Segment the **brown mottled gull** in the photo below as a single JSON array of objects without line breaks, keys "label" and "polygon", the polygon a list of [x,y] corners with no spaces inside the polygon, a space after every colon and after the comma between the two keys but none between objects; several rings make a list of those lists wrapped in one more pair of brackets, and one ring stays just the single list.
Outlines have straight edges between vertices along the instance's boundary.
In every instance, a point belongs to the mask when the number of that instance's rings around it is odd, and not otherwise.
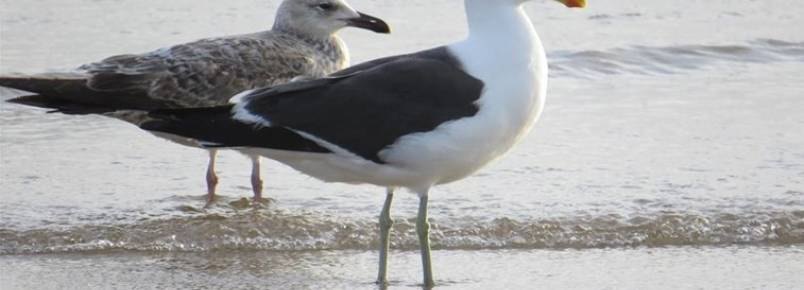
[{"label": "brown mottled gull", "polygon": [[[109,109],[107,115],[136,124],[143,122],[146,118],[142,111],[164,108],[208,107],[227,104],[232,95],[251,88],[281,84],[297,78],[320,77],[349,66],[349,56],[346,46],[336,34],[340,29],[349,26],[362,28],[381,33],[389,33],[389,27],[382,20],[356,11],[344,0],[285,0],[280,4],[272,30],[242,35],[205,39],[161,49],[143,54],[113,56],[98,62],[80,66],[79,73],[61,74],[46,74],[31,76],[0,76],[0,85],[36,93],[10,100],[16,103],[41,107],[58,108],[60,112],[71,114],[104,113],[104,109],[83,110],[66,104],[73,102],[103,104]],[[214,201],[217,178],[214,167],[216,151],[210,150],[207,172],[208,204]],[[263,198],[258,156],[252,156],[252,186],[256,202]],[[198,146],[194,141],[170,139],[185,145]],[[110,105],[109,98],[115,98],[116,105]]]}]

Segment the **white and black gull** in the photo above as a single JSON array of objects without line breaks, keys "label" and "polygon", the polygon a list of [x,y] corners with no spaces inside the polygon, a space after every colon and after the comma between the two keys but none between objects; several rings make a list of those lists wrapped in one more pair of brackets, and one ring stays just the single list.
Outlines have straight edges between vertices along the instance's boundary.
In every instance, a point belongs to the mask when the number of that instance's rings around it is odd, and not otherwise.
[{"label": "white and black gull", "polygon": [[[464,41],[415,53],[382,58],[353,66],[324,78],[241,92],[242,100],[237,104],[204,109],[154,111],[150,115],[156,119],[143,124],[142,128],[201,140],[206,146],[232,148],[276,160],[323,181],[374,184],[388,189],[386,201],[380,216],[381,249],[378,283],[387,283],[387,257],[391,220],[389,211],[394,189],[407,188],[420,197],[417,227],[423,262],[424,284],[427,288],[434,284],[431,268],[427,206],[430,189],[434,186],[465,178],[507,151],[528,132],[541,113],[545,102],[548,66],[543,46],[522,6],[528,0],[465,0],[469,34]],[[584,7],[585,0],[556,0],[570,7]]]},{"label": "white and black gull", "polygon": [[[16,103],[56,109],[61,112],[71,114],[101,113],[139,125],[146,120],[144,110],[217,106],[229,103],[231,95],[251,88],[281,84],[295,79],[321,77],[349,66],[349,55],[346,45],[336,34],[340,29],[349,26],[385,33],[390,31],[388,25],[380,19],[358,12],[343,0],[285,0],[280,4],[271,30],[242,35],[204,39],[142,54],[113,56],[98,62],[81,66],[76,73],[27,76],[0,76],[0,85],[38,94],[10,100]],[[218,179],[215,171],[216,149],[210,149],[206,179],[208,204],[214,200]],[[252,155],[252,174],[251,181],[255,200],[262,200],[262,180],[260,176],[259,157]],[[199,146],[192,140],[181,138],[171,140],[188,146]],[[97,105],[91,109],[71,105],[76,103]]]},{"label": "white and black gull", "polygon": [[[499,157],[525,136],[540,115],[545,103],[547,80],[547,60],[542,44],[522,6],[527,0],[464,0],[470,34],[465,40],[420,52],[383,58],[356,65],[323,78],[299,81],[277,86],[250,90],[239,94],[239,103],[209,108],[156,110],[149,113],[151,119],[140,126],[146,130],[194,139],[211,148],[229,148],[274,159],[323,181],[376,185],[387,188],[387,197],[380,216],[381,248],[378,283],[387,284],[387,257],[391,224],[390,207],[395,188],[405,188],[417,194],[420,200],[416,226],[422,255],[424,286],[428,288],[434,285],[431,265],[427,214],[429,194],[432,187],[465,178]],[[555,0],[569,7],[584,7],[585,0]]]}]

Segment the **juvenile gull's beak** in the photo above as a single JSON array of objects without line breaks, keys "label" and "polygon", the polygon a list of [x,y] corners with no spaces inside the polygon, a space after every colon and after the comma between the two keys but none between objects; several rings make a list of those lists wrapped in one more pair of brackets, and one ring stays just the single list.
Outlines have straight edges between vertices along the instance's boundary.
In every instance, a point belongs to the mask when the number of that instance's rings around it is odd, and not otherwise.
[{"label": "juvenile gull's beak", "polygon": [[379,33],[390,33],[390,27],[382,20],[378,18],[359,12],[358,11],[359,17],[355,18],[351,18],[346,20],[347,24],[350,26],[361,28],[373,31]]}]

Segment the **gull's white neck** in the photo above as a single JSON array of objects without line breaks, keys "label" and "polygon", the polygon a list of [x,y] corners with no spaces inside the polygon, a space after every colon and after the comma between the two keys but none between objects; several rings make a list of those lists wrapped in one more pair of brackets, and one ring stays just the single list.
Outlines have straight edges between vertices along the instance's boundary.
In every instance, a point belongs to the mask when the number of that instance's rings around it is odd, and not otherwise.
[{"label": "gull's white neck", "polygon": [[507,65],[537,65],[544,64],[544,51],[538,36],[529,19],[520,5],[506,0],[466,0],[465,5],[469,31],[468,37],[463,41],[450,45],[450,49],[457,55],[468,69],[472,66],[483,66],[483,71],[490,75],[498,74],[500,70],[505,70]]},{"label": "gull's white neck", "polygon": [[547,83],[547,64],[544,50],[540,40],[530,20],[518,2],[509,0],[465,0],[469,34],[463,41],[450,45],[449,49],[462,63],[466,72],[483,81],[485,93],[478,102],[481,109],[495,110],[504,110],[503,114],[512,114],[506,121],[508,126],[518,126],[517,139],[536,121],[543,107]]},{"label": "gull's white neck", "polygon": [[[505,153],[526,134],[538,118],[543,108],[546,93],[547,69],[545,53],[538,36],[523,9],[512,0],[465,0],[469,29],[469,35],[465,40],[448,46],[449,51],[461,62],[464,71],[483,82],[483,91],[480,97],[475,103],[478,107],[478,113],[472,118],[466,118],[449,125],[454,128],[449,138],[473,145],[458,152],[455,156],[462,156],[455,167],[440,174],[442,179],[436,183],[443,183],[458,179],[470,174]],[[468,160],[464,156],[473,156]]]},{"label": "gull's white neck", "polygon": [[506,0],[497,1],[489,0],[465,0],[465,7],[469,31],[470,33],[469,38],[483,37],[487,37],[487,34],[496,34],[507,31],[511,32],[527,28],[532,32],[532,26],[529,19],[522,9],[521,5],[513,3],[507,3]]}]

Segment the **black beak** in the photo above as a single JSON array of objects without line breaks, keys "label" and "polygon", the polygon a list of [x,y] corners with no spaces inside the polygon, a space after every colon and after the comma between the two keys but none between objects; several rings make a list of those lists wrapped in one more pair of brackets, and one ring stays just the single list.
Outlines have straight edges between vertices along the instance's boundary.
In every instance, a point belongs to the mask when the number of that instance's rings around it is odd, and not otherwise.
[{"label": "black beak", "polygon": [[379,33],[390,33],[390,27],[383,20],[363,13],[357,12],[361,16],[357,18],[352,18],[347,20],[348,25],[373,31]]}]

